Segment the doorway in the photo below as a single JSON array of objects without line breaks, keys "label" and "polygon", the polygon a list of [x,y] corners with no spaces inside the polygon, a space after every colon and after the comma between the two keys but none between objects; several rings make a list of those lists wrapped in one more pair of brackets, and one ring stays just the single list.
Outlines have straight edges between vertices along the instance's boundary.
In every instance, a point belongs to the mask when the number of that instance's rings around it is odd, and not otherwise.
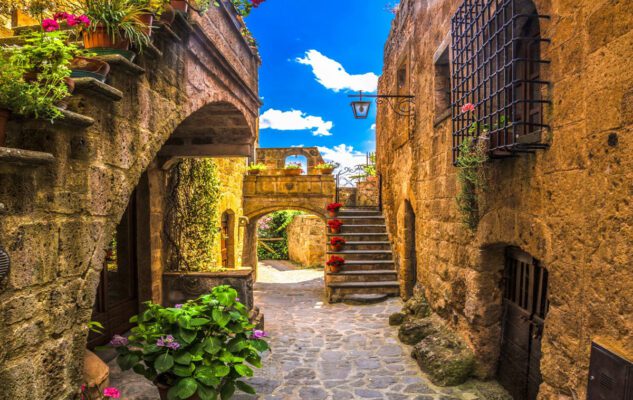
[{"label": "doorway", "polygon": [[414,288],[417,282],[417,264],[416,241],[416,218],[415,213],[411,204],[409,201],[405,201],[404,232],[404,251],[405,257],[404,262],[405,284],[405,291],[406,299],[413,297]]},{"label": "doorway", "polygon": [[540,371],[541,345],[544,323],[549,306],[548,300],[548,271],[535,259],[528,254],[516,248],[507,248],[505,258],[502,332],[500,359],[498,369],[498,380],[509,392],[515,400],[536,400],[542,378]]},{"label": "doorway", "polygon": [[138,276],[138,269],[136,247],[137,230],[136,211],[136,191],[134,191],[114,236],[106,249],[106,255],[93,311],[92,320],[101,323],[105,328],[101,334],[90,333],[88,344],[91,348],[108,342],[113,335],[128,331],[133,326],[129,322],[130,318],[138,313],[139,309]]}]

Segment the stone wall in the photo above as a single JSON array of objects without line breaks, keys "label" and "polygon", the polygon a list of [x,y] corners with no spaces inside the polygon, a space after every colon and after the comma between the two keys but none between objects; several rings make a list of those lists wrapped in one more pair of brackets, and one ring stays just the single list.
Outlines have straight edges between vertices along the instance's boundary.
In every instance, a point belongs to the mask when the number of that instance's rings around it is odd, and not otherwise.
[{"label": "stone wall", "polygon": [[374,207],[378,206],[379,202],[378,180],[373,179],[369,180],[361,181],[357,183],[356,199],[355,204],[359,207]]},{"label": "stone wall", "polygon": [[452,137],[450,117],[446,120],[434,106],[434,57],[448,42],[451,17],[462,1],[452,0],[422,1],[402,1],[385,49],[385,66],[378,89],[382,93],[396,92],[396,71],[404,62],[410,72],[406,84],[416,99],[416,129],[409,131],[407,118],[398,117],[386,107],[379,108],[377,124],[377,165],[383,176],[384,209],[397,260],[405,260],[405,202],[410,201],[415,215],[417,277],[435,313],[442,317],[474,351],[478,361],[477,371],[480,376],[494,376],[499,352],[503,250],[508,246],[517,246],[542,262],[549,272],[549,308],[543,337],[541,369],[543,376],[539,399],[586,398],[590,344],[595,339],[633,359],[633,312],[629,293],[633,293],[633,209],[630,205],[633,176],[632,108],[633,77],[629,72],[633,67],[633,11],[624,0],[535,1],[539,13],[552,16],[541,23],[542,36],[552,41],[541,46],[543,58],[552,62],[542,69],[542,78],[552,82],[545,95],[553,102],[546,110],[546,120],[551,126],[547,150],[489,163],[488,187],[483,196],[486,205],[475,234],[461,224],[455,199],[459,188],[451,156]]},{"label": "stone wall", "polygon": [[305,267],[323,266],[325,262],[326,244],[326,228],[323,220],[319,217],[311,215],[296,215],[287,229],[289,259]]},{"label": "stone wall", "polygon": [[[155,49],[149,50],[133,64],[111,57],[112,70],[106,87],[89,83],[78,85],[70,106],[71,114],[53,125],[45,121],[15,120],[9,125],[8,146],[29,150],[23,152],[0,147],[0,246],[7,249],[12,261],[10,276],[0,282],[0,334],[5,339],[0,346],[0,400],[31,399],[54,400],[74,398],[80,386],[87,333],[86,323],[90,320],[106,247],[135,187],[146,193],[160,193],[164,183],[162,171],[171,156],[156,157],[159,150],[177,128],[199,109],[216,119],[241,117],[240,132],[249,136],[251,147],[256,140],[259,101],[257,83],[258,59],[251,51],[225,9],[213,7],[204,17],[191,13],[192,24],[179,16],[171,32],[159,28],[154,37]],[[151,279],[161,274],[160,243],[160,197],[150,196],[139,218],[150,242],[142,247],[139,262],[141,300],[160,299],[159,289]],[[219,132],[212,143],[219,148],[225,144],[226,132]],[[199,126],[211,133],[215,126]]]},{"label": "stone wall", "polygon": [[307,165],[307,171],[304,172],[311,175],[319,175],[321,171],[315,170],[314,166],[324,162],[324,161],[317,147],[292,147],[288,148],[261,148],[257,149],[257,162],[264,164],[269,168],[262,174],[271,175],[280,175],[284,173],[284,168],[286,164],[286,159],[290,156],[301,156],[306,157]]}]

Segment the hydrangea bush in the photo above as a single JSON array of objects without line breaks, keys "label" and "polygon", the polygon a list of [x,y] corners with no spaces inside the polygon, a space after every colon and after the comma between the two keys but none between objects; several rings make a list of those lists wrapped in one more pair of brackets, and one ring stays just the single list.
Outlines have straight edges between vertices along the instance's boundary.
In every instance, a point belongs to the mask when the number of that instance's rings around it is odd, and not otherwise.
[{"label": "hydrangea bush", "polygon": [[252,366],[261,368],[261,353],[268,349],[264,332],[256,330],[249,320],[247,307],[237,301],[237,292],[229,286],[218,286],[209,294],[172,308],[164,307],[148,302],[146,311],[130,319],[136,325],[128,338],[115,336],[109,344],[118,352],[117,362],[123,370],[131,369],[160,385],[169,386],[168,399],[179,400],[187,399],[197,394],[201,400],[217,399],[218,393],[222,399],[229,399],[237,389],[252,394],[256,393],[253,388],[239,379],[253,376]]}]

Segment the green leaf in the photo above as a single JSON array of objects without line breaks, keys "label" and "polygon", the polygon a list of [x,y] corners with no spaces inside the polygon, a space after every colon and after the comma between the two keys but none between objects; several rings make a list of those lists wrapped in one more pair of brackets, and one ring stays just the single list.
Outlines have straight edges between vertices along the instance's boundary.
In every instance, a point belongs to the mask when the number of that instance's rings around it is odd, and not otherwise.
[{"label": "green leaf", "polygon": [[179,329],[179,334],[180,336],[183,340],[184,341],[189,344],[193,342],[195,339],[197,335],[197,331],[193,331],[185,329],[181,327]]},{"label": "green leaf", "polygon": [[122,354],[117,357],[117,362],[120,368],[125,371],[130,369],[136,364],[140,361],[140,357],[137,354],[133,353],[125,353],[127,354]]},{"label": "green leaf", "polygon": [[240,389],[242,391],[252,395],[256,394],[256,392],[254,388],[244,382],[240,381],[236,381],[235,384],[239,390]]},{"label": "green leaf", "polygon": [[161,355],[155,360],[154,365],[154,366],[159,373],[162,373],[168,370],[173,367],[174,363],[174,359],[173,358],[170,354],[166,353]]},{"label": "green leaf", "polygon": [[177,394],[180,399],[187,399],[194,395],[198,388],[198,384],[195,379],[191,378],[186,378],[179,380],[176,386],[175,386],[177,390]]},{"label": "green leaf", "polygon": [[246,359],[246,361],[257,368],[262,368],[262,364],[260,359],[258,358],[260,357],[250,357]]},{"label": "green leaf", "polygon": [[230,399],[233,395],[235,391],[235,386],[233,382],[229,381],[222,386],[222,387],[220,392],[222,400],[226,400]]},{"label": "green leaf", "polygon": [[198,385],[198,389],[197,393],[201,400],[216,400],[217,398],[217,393],[215,389],[207,387],[202,385]]},{"label": "green leaf", "polygon": [[173,370],[174,374],[180,377],[191,377],[195,369],[195,364],[191,364],[187,366],[175,365],[172,370]]},{"label": "green leaf", "polygon": [[214,368],[207,366],[203,366],[196,369],[195,378],[201,382],[205,385],[214,387],[219,385],[220,381],[215,375]]},{"label": "green leaf", "polygon": [[179,400],[178,392],[178,388],[175,386],[174,386],[170,388],[167,395],[168,399],[169,400]]},{"label": "green leaf", "polygon": [[237,364],[239,365],[234,365],[233,368],[242,376],[252,377],[253,375],[253,370],[247,366],[242,364]]},{"label": "green leaf", "polygon": [[212,321],[206,318],[193,318],[191,321],[191,326],[197,327],[198,326],[202,326],[207,324]]},{"label": "green leaf", "polygon": [[187,328],[187,329],[191,328],[191,317],[187,315],[181,315],[178,319],[178,325],[182,328]]},{"label": "green leaf", "polygon": [[236,338],[234,339],[233,339],[229,342],[228,347],[229,351],[236,353],[249,346],[248,340],[244,339]]},{"label": "green leaf", "polygon": [[251,340],[251,345],[260,352],[263,352],[269,349],[268,343],[266,341],[259,339],[254,339],[256,340]]},{"label": "green leaf", "polygon": [[186,352],[176,356],[175,357],[174,359],[175,363],[183,365],[188,365],[192,362],[192,357],[190,353]]},{"label": "green leaf", "polygon": [[208,353],[213,355],[218,353],[222,348],[222,344],[220,340],[216,337],[210,337],[204,340],[204,351]]},{"label": "green leaf", "polygon": [[216,308],[212,310],[212,316],[214,321],[221,327],[225,327],[230,320],[230,316],[227,314]]},{"label": "green leaf", "polygon": [[138,374],[141,375],[145,376],[146,374],[146,370],[143,365],[139,364],[137,364],[133,366],[133,371]]},{"label": "green leaf", "polygon": [[213,367],[215,377],[222,377],[227,376],[230,372],[230,367],[225,365],[218,365]]}]

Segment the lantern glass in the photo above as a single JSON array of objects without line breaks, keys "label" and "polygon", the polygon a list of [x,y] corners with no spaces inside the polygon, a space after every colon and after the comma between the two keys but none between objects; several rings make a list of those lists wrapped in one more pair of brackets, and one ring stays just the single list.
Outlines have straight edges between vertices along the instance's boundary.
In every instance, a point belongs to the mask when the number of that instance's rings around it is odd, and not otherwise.
[{"label": "lantern glass", "polygon": [[351,103],[353,110],[355,119],[365,119],[368,117],[371,103],[367,101],[354,101]]}]

